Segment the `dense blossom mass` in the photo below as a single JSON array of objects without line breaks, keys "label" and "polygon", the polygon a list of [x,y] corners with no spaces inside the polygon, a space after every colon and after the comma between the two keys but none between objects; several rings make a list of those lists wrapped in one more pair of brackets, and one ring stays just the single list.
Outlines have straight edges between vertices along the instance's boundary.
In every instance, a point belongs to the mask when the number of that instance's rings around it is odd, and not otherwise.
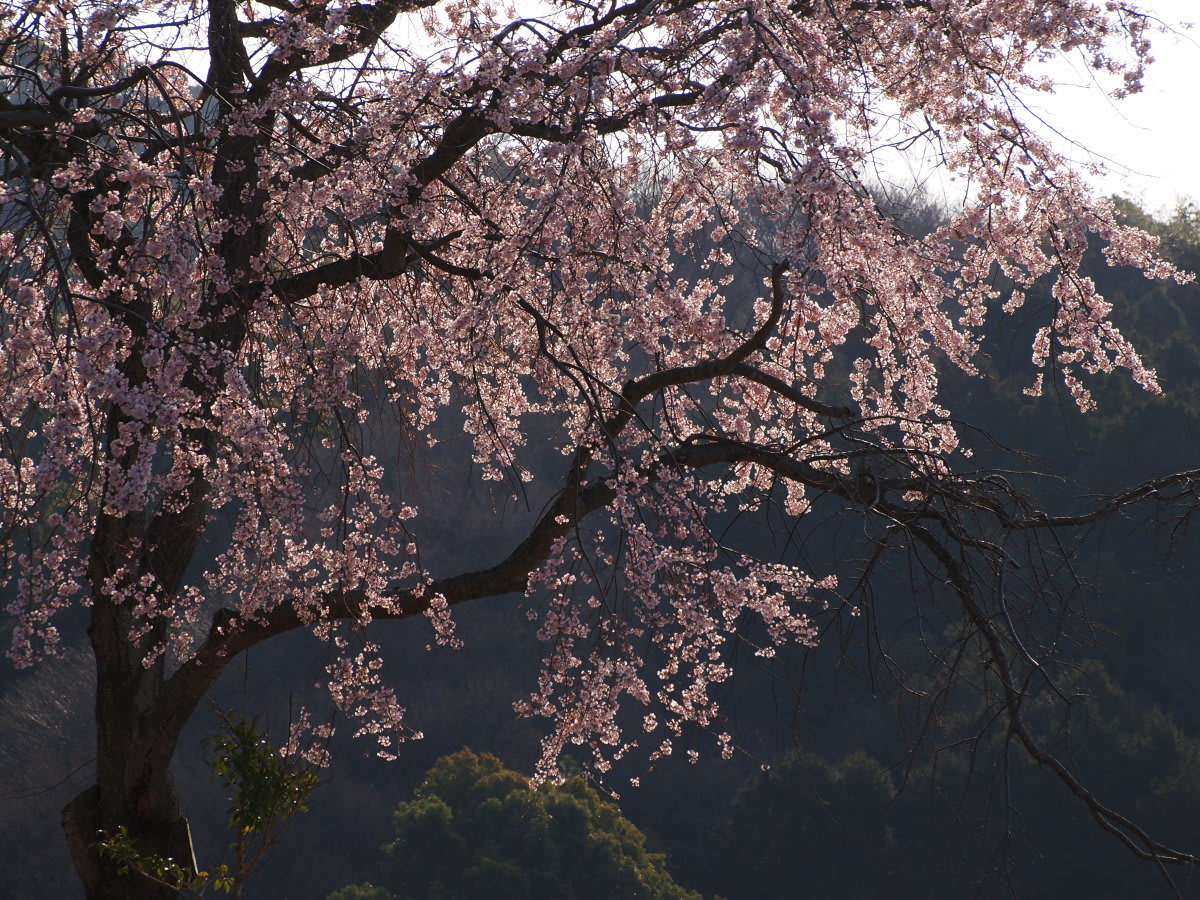
[{"label": "dense blossom mass", "polygon": [[[167,767],[181,726],[231,657],[266,638],[303,627],[340,649],[327,674],[334,702],[389,755],[411,729],[365,628],[373,620],[425,614],[440,642],[456,644],[451,607],[476,597],[525,591],[547,651],[542,677],[520,708],[553,721],[541,772],[568,742],[590,746],[601,769],[634,748],[667,755],[686,726],[699,726],[730,752],[713,691],[730,677],[739,632],[765,657],[785,643],[816,641],[813,610],[848,602],[833,573],[757,557],[724,533],[734,517],[770,505],[801,519],[828,496],[883,517],[939,562],[992,653],[1020,664],[1019,639],[982,605],[955,555],[968,544],[955,508],[1012,528],[1039,524],[1005,506],[1003,483],[955,476],[967,448],[938,391],[947,365],[974,374],[983,330],[1049,277],[1053,296],[1031,349],[1030,392],[1056,379],[1087,410],[1088,375],[1122,369],[1151,391],[1156,377],[1109,319],[1110,307],[1078,269],[1091,234],[1113,262],[1181,278],[1043,138],[1021,100],[1050,88],[1041,63],[1062,52],[1080,55],[1115,96],[1139,90],[1152,22],[1132,4],[1086,0],[646,0],[584,2],[25,0],[0,6],[0,587],[17,625],[9,655],[23,666],[58,648],[61,613],[89,605],[98,670],[99,774],[86,814],[107,825],[168,819]],[[390,470],[397,438],[431,441],[443,423],[462,424],[482,478],[519,484],[535,478],[530,434],[548,435],[562,455],[550,502],[496,567],[447,576],[422,564],[422,515]],[[924,235],[900,228],[874,175],[879,159],[917,147],[959,181],[963,201],[945,224]]]}]

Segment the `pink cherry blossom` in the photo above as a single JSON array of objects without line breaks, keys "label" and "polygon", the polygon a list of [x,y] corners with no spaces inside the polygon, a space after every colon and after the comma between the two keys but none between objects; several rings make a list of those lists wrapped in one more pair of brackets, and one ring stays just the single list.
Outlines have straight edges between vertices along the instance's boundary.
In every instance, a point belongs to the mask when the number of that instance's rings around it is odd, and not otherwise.
[{"label": "pink cherry blossom", "polygon": [[[818,641],[821,609],[856,611],[832,570],[760,558],[722,536],[729,517],[774,508],[801,522],[828,496],[922,539],[952,501],[1013,528],[1016,514],[954,474],[970,451],[943,402],[939,374],[948,365],[973,376],[991,315],[1017,312],[1036,281],[1050,279],[1052,303],[1031,350],[1031,392],[1057,377],[1086,411],[1092,375],[1121,370],[1152,392],[1156,376],[1109,318],[1110,305],[1080,271],[1088,240],[1101,241],[1111,264],[1138,266],[1151,277],[1185,279],[1044,138],[1015,96],[1052,88],[1038,64],[1049,55],[1078,52],[1115,98],[1139,90],[1155,23],[1133,5],[1079,0],[745,0],[634,0],[622,5],[546,2],[517,19],[497,4],[380,1],[373,4],[37,0],[0,7],[0,557],[0,586],[15,620],[10,656],[22,667],[58,650],[61,613],[90,605],[101,698],[98,808],[110,819],[176,815],[167,766],[182,725],[226,665],[242,650],[289,630],[306,629],[332,649],[326,681],[332,703],[387,756],[415,735],[371,636],[382,620],[425,615],[436,643],[457,646],[453,606],[488,595],[526,594],[546,651],[541,679],[517,708],[550,721],[539,773],[552,778],[565,745],[588,747],[598,773],[634,751],[658,759],[698,732],[723,756],[735,752],[718,703],[742,645],[759,658]],[[398,446],[436,445],[439,426],[460,420],[480,478],[502,489],[543,481],[550,499],[526,534],[504,536],[510,554],[494,567],[433,574],[421,559],[431,518],[394,478]],[[973,188],[943,226],[920,238],[903,232],[871,189],[872,152],[887,118]],[[285,752],[302,752],[301,731],[326,739],[302,716]],[[545,434],[562,468],[546,471]]]}]

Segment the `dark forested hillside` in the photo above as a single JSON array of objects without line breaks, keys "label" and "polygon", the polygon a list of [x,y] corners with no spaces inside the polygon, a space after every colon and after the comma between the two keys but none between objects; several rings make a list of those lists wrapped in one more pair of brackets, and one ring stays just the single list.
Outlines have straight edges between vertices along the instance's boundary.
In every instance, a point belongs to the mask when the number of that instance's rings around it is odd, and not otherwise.
[{"label": "dark forested hillside", "polygon": [[[667,853],[675,881],[707,897],[770,898],[1026,896],[1123,899],[1162,891],[1161,875],[1109,841],[1056,783],[1014,753],[1003,730],[963,692],[939,697],[921,629],[954,629],[954,617],[931,609],[924,621],[886,598],[913,591],[913,574],[899,567],[877,573],[870,616],[829,618],[821,646],[757,662],[726,688],[725,710],[738,738],[733,760],[687,764],[686,757],[619,769],[603,778],[603,790],[620,794],[621,809],[646,835],[648,851]],[[1063,635],[1080,677],[1054,686],[1069,696],[1069,718],[1050,712],[1036,721],[1049,743],[1075,762],[1096,792],[1181,849],[1200,849],[1200,669],[1193,649],[1200,644],[1200,545],[1192,522],[1148,512],[1099,527],[1051,557],[1073,561],[1038,574],[1052,584],[1072,584],[1087,617]],[[393,682],[403,686],[410,721],[429,737],[405,746],[397,763],[383,763],[348,741],[335,744],[342,763],[312,797],[312,811],[294,821],[247,896],[318,898],[346,884],[392,878],[377,849],[394,835],[393,812],[439,758],[464,746],[496,755],[509,767],[529,772],[538,754],[539,724],[516,718],[511,704],[533,690],[542,649],[528,627],[522,603],[511,597],[478,603],[456,614],[467,654],[437,646],[423,623],[400,624],[385,636]],[[1114,375],[1095,387],[1099,411],[1082,415],[1065,396],[1025,397],[1030,337],[1020,317],[990,333],[983,380],[944,375],[955,414],[979,430],[968,432],[980,467],[1004,468],[1017,450],[1023,467],[1055,474],[1024,485],[1049,500],[1062,503],[1200,463],[1200,287],[1148,282],[1130,270],[1104,267],[1100,245],[1091,248],[1088,273],[1114,305],[1113,318],[1157,370],[1166,393],[1150,397]],[[5,671],[0,681],[0,763],[20,776],[0,803],[0,895],[32,899],[74,897],[55,814],[87,777],[89,732],[85,669],[69,648],[65,660],[25,673]],[[310,702],[278,685],[311,683],[328,661],[320,647],[299,638],[258,648],[223,679],[213,699],[220,706],[256,713]],[[485,542],[496,520],[526,521],[545,498],[483,491],[436,522],[434,569],[491,563],[504,549]],[[179,764],[198,851],[213,855],[223,846],[225,800],[196,755]],[[450,438],[435,452],[418,453],[404,474],[412,491],[460,496],[470,474],[470,450]],[[1200,272],[1200,212],[1188,205],[1161,221],[1124,202],[1124,215],[1161,237],[1174,262]],[[844,525],[798,537],[783,529],[739,536],[786,553],[792,540],[816,557],[824,546],[870,546],[860,529]],[[288,723],[278,716],[263,723],[282,744]],[[210,715],[192,724],[196,740],[217,727]],[[1200,898],[1200,882],[1183,878],[1179,890]],[[1030,316],[1049,296],[1029,291]]]}]

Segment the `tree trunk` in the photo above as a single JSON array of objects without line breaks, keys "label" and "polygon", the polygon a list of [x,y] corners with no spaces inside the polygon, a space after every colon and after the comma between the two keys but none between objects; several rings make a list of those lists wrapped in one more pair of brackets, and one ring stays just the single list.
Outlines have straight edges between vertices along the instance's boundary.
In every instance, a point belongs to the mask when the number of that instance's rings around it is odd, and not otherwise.
[{"label": "tree trunk", "polygon": [[96,659],[97,783],[73,799],[63,810],[62,822],[74,863],[89,900],[157,900],[178,894],[137,872],[118,873],[119,865],[98,855],[96,845],[103,835],[111,835],[123,827],[137,851],[145,857],[168,859],[192,873],[196,868],[187,821],[182,815],[169,770],[178,734],[177,728],[164,731],[150,713],[161,696],[164,672],[161,660],[148,667],[141,663],[145,645],[132,647],[129,641],[129,614],[127,608],[98,597],[94,603],[90,635]]},{"label": "tree trunk", "polygon": [[[136,872],[119,873],[113,862],[100,858],[95,849],[100,831],[109,832],[101,825],[98,813],[99,787],[94,785],[77,796],[65,806],[62,812],[62,823],[74,865],[84,887],[87,900],[165,900],[179,896],[176,892]],[[127,833],[142,853],[172,859],[190,871],[196,870],[189,825],[187,819],[177,815],[173,820],[156,823],[142,823],[132,826],[126,825]]]}]

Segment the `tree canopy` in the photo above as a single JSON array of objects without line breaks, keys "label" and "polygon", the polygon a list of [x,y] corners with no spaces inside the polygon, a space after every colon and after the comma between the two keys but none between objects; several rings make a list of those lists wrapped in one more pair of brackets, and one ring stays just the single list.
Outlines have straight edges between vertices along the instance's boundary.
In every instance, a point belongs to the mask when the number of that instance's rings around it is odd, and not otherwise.
[{"label": "tree canopy", "polygon": [[[437,761],[411,799],[400,804],[394,813],[395,839],[383,847],[388,860],[384,887],[374,888],[380,897],[419,900],[504,898],[514,900],[548,897],[579,900],[625,897],[652,900],[699,900],[699,895],[677,886],[665,868],[665,856],[646,851],[644,835],[577,775],[558,785],[531,786],[529,777],[503,767],[498,758],[465,750]],[[371,885],[351,886],[333,894],[331,900],[373,896]]]},{"label": "tree canopy", "polygon": [[[734,752],[718,703],[738,659],[817,642],[826,624],[870,608],[869,580],[889,553],[909,561],[914,600],[947,605],[956,625],[923,638],[932,670],[949,683],[966,657],[987,663],[971,684],[1031,758],[1054,773],[1107,831],[1157,863],[1196,863],[1097,798],[1026,723],[1027,698],[1056,688],[1074,621],[1053,535],[1143,502],[1191,502],[1196,476],[1188,470],[1115,491],[1083,512],[1042,510],[1011,471],[972,463],[973,433],[945,406],[944,373],[980,374],[982,343],[1007,315],[1033,319],[1026,391],[1059,388],[1086,412],[1099,376],[1119,371],[1150,392],[1159,384],[1082,268],[1092,236],[1108,260],[1156,278],[1186,278],[1158,254],[1156,237],[1128,224],[1044,138],[1021,97],[1051,87],[1038,65],[1053,53],[1080,53],[1114,97],[1139,90],[1155,24],[1133,5],[1076,0],[640,0],[597,4],[560,0],[516,8],[431,0],[188,0],[26,0],[0,5],[0,574],[18,666],[57,651],[83,608],[96,667],[96,783],[64,811],[64,825],[89,898],[154,896],[154,886],[119,879],[94,852],[95,835],[123,828],[142,853],[188,859],[191,849],[169,771],[182,728],[231,660],[257,644],[303,628],[333,650],[326,677],[333,706],[386,757],[417,730],[385,676],[375,635],[382,621],[425,616],[436,642],[457,645],[452,608],[485,597],[523,593],[546,649],[541,676],[518,709],[549,720],[538,776],[553,778],[564,746],[588,747],[596,773],[635,752],[655,760],[692,746],[695,731],[723,755]],[[448,421],[462,426],[480,478],[523,496],[533,511],[500,557],[442,572],[422,530],[428,519],[400,474],[405,456],[426,452]],[[970,187],[948,221],[925,233],[902,229],[869,178],[891,150],[920,144]],[[310,710],[297,715],[288,749],[321,761],[328,729]],[[740,528],[755,518],[781,537],[767,553]],[[850,520],[863,538],[838,545],[817,524]],[[1025,306],[1037,284],[1048,285],[1048,302]]]}]

